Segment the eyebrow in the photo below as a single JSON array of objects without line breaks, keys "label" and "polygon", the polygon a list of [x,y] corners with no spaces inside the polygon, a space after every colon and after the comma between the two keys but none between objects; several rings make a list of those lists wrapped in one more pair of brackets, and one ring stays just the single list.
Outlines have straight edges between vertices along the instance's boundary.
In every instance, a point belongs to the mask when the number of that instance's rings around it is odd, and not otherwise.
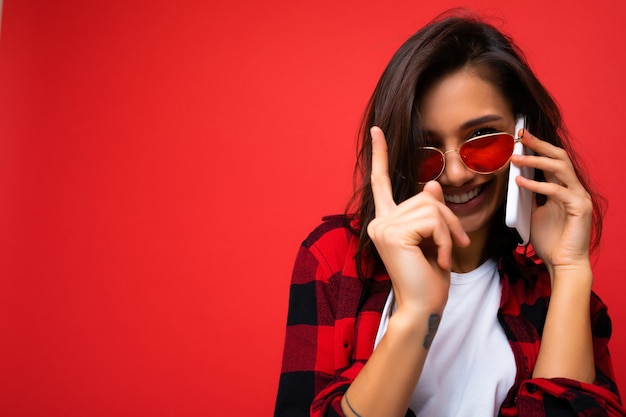
[{"label": "eyebrow", "polygon": [[[488,123],[496,121],[500,121],[505,120],[503,116],[495,114],[486,115],[464,122],[459,128],[459,130],[465,130]],[[426,129],[422,130],[422,134],[428,137],[437,137],[437,134],[433,131]]]},{"label": "eyebrow", "polygon": [[463,130],[466,129],[480,125],[486,123],[495,121],[499,121],[504,119],[502,116],[493,114],[494,115],[488,115],[482,116],[478,118],[470,120],[462,124],[460,128]]}]

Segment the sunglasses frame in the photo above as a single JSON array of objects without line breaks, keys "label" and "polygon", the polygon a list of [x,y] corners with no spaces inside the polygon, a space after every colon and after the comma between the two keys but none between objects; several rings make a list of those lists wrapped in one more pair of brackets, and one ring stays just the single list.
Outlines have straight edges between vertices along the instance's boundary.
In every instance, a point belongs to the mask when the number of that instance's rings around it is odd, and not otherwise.
[{"label": "sunglasses frame", "polygon": [[[463,143],[458,149],[452,149],[444,151],[436,147],[418,147],[417,150],[433,150],[441,154],[442,158],[442,165],[441,169],[435,177],[427,181],[417,181],[418,184],[425,184],[430,181],[436,180],[441,176],[445,169],[446,165],[446,154],[453,152],[458,153],[462,164],[469,170],[478,174],[487,175],[500,170],[509,162],[511,157],[513,154],[513,149],[516,143],[520,142],[523,136],[519,137],[507,132],[496,132],[482,135],[471,138]],[[480,139],[495,136],[505,135],[512,137],[513,139],[513,145],[511,149],[511,154],[503,164],[496,169],[489,171],[478,171],[471,168],[466,164],[460,153],[461,148],[467,144]]]}]

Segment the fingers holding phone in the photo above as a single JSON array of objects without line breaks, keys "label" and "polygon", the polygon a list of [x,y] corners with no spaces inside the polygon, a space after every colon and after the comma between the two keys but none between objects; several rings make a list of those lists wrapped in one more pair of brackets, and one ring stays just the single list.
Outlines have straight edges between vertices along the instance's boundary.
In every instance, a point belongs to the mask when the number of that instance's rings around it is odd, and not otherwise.
[{"label": "fingers holding phone", "polygon": [[544,172],[545,181],[536,181],[531,178],[519,177],[515,182],[520,189],[546,196],[546,203],[533,209],[531,241],[539,256],[549,265],[562,265],[588,261],[593,208],[591,197],[579,180],[567,152],[563,149],[542,140],[527,131],[521,143],[533,154],[512,155],[512,164],[523,169],[538,169]]}]

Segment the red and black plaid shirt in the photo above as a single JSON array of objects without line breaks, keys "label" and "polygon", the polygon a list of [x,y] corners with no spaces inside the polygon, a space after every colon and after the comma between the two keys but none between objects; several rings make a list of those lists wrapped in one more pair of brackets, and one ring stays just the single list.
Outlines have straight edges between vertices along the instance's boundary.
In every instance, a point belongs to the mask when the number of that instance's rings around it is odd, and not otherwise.
[{"label": "red and black plaid shirt", "polygon": [[[333,216],[326,219],[303,243],[297,256],[292,279],[283,359],[275,413],[275,417],[320,416],[343,416],[340,404],[341,397],[371,355],[385,302],[391,288],[391,282],[385,273],[377,275],[365,285],[357,277],[354,256],[359,239],[345,225],[345,217]],[[523,276],[515,266],[499,261],[499,269],[503,282],[502,295],[498,318],[510,342],[517,368],[516,380],[500,409],[499,416],[523,416],[527,417],[554,416],[626,416],[615,382],[609,352],[607,346],[611,332],[611,324],[606,307],[596,295],[592,294],[591,312],[596,373],[594,385],[566,379],[547,379],[531,378],[537,357],[551,289],[549,276],[545,270],[532,277]],[[512,259],[521,266],[536,261],[515,252]]]}]

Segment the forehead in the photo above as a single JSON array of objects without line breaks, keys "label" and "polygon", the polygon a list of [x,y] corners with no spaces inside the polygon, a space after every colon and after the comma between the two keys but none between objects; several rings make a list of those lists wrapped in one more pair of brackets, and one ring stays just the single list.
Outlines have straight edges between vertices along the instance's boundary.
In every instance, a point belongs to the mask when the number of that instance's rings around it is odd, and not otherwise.
[{"label": "forehead", "polygon": [[469,120],[476,120],[488,115],[500,116],[507,120],[512,117],[512,106],[499,91],[496,86],[485,80],[469,69],[463,69],[443,77],[435,82],[424,94],[420,102],[420,111],[422,115],[425,129],[431,131],[444,133],[452,129],[459,129]]}]

